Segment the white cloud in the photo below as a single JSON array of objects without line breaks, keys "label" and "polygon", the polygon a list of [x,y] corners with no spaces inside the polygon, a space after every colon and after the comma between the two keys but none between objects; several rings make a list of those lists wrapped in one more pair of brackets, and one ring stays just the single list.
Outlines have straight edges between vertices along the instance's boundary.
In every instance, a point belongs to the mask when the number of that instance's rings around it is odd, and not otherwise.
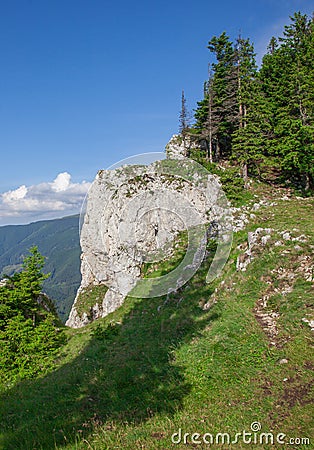
[{"label": "white cloud", "polygon": [[69,173],[65,172],[61,173],[59,173],[52,184],[52,189],[56,191],[56,192],[65,191],[70,185],[71,176]]},{"label": "white cloud", "polygon": [[21,186],[15,190],[6,192],[7,193],[2,194],[3,200],[4,203],[8,203],[8,204],[17,200],[24,198],[28,191],[25,185],[23,185]]},{"label": "white cloud", "polygon": [[23,185],[14,190],[11,190],[0,194],[0,225],[22,223],[28,223],[33,221],[58,217],[79,213],[82,203],[91,183],[84,181],[80,183],[72,183],[70,174],[66,172],[58,174],[56,178],[51,182],[46,182],[27,187]]}]

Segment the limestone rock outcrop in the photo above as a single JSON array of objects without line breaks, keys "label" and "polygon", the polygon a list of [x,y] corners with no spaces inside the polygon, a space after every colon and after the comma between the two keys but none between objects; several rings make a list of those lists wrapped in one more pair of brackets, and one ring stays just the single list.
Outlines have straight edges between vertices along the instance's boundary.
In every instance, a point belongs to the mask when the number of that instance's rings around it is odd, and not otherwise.
[{"label": "limestone rock outcrop", "polygon": [[[160,255],[171,254],[173,240],[180,231],[208,223],[222,214],[217,199],[220,194],[220,186],[215,175],[206,175],[205,185],[198,182],[198,174],[189,172],[187,161],[180,161],[179,170],[186,175],[177,177],[171,159],[144,166],[124,166],[114,170],[100,170],[88,193],[85,213],[81,216],[82,221],[80,239],[82,252],[81,257],[81,265],[82,281],[66,325],[77,328],[86,325],[89,321],[105,316],[119,307],[128,293],[132,290],[141,278],[141,267],[144,262],[160,259]],[[82,309],[78,306],[85,291],[90,287],[105,286],[109,288],[103,297],[98,297],[94,304]]]}]

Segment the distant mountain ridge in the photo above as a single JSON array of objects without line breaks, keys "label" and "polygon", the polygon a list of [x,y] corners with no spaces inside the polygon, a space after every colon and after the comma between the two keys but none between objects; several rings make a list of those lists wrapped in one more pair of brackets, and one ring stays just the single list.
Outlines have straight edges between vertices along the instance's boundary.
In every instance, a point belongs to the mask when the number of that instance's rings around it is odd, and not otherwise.
[{"label": "distant mountain ridge", "polygon": [[36,245],[41,253],[46,257],[46,261],[44,271],[52,275],[44,282],[44,290],[55,302],[58,313],[63,322],[66,320],[81,280],[80,267],[79,220],[79,215],[73,215],[59,219],[47,220],[32,223],[25,225],[9,225],[0,227],[0,274],[6,274],[10,275],[21,267],[21,263],[24,257],[32,246]]}]

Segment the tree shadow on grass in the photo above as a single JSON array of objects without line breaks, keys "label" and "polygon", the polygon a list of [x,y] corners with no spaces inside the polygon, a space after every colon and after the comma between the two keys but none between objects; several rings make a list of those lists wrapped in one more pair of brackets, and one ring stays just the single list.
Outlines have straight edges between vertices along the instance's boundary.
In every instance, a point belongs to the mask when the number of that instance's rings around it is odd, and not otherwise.
[{"label": "tree shadow on grass", "polygon": [[[130,299],[126,301],[134,303],[120,323],[108,328],[108,322],[99,321],[99,327],[95,330],[91,339],[75,359],[42,378],[21,382],[0,397],[0,410],[2,417],[2,436],[0,440],[0,447],[5,450],[50,449],[59,448],[74,443],[78,436],[87,437],[97,425],[108,425],[113,422],[126,423],[139,423],[148,419],[158,413],[172,414],[182,407],[183,399],[190,391],[191,387],[185,380],[183,367],[179,367],[173,359],[173,350],[194,337],[215,317],[204,311],[198,305],[199,296],[192,289],[190,295],[186,290],[183,301],[178,292],[165,302],[165,298],[138,300]],[[209,294],[208,285],[202,288]]]}]

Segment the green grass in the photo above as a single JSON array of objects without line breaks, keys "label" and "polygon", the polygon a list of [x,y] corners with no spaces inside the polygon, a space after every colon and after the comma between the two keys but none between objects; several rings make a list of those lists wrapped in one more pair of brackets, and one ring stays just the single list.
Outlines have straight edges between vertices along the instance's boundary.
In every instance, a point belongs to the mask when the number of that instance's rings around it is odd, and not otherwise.
[{"label": "green grass", "polygon": [[143,263],[141,269],[141,273],[143,277],[148,278],[154,278],[162,276],[168,273],[176,268],[180,263],[183,259],[187,249],[188,243],[188,233],[185,231],[179,233],[175,242],[171,247],[171,257],[167,260],[150,263]]},{"label": "green grass", "polygon": [[84,289],[81,290],[77,298],[75,306],[77,311],[81,317],[84,312],[89,316],[92,308],[97,303],[101,305],[104,297],[107,291],[108,291],[108,287],[104,285],[91,285]]},{"label": "green grass", "polygon": [[[1,422],[0,448],[4,450],[75,449],[162,449],[211,448],[204,445],[172,444],[171,436],[181,428],[183,433],[235,433],[244,430],[249,432],[251,423],[258,420],[262,425],[262,432],[284,433],[290,437],[311,437],[313,411],[310,402],[313,379],[312,337],[310,327],[301,319],[311,312],[313,297],[313,283],[306,281],[297,270],[297,256],[313,253],[313,199],[301,200],[294,199],[286,202],[280,200],[276,206],[259,209],[247,229],[254,230],[257,226],[272,227],[279,231],[298,229],[293,235],[305,234],[310,238],[304,243],[285,241],[282,246],[273,246],[279,235],[274,233],[265,249],[248,267],[246,272],[235,271],[236,258],[239,253],[237,246],[245,241],[247,234],[244,230],[235,234],[233,248],[222,277],[211,285],[204,283],[211,256],[187,285],[168,298],[140,299],[130,298],[114,313],[79,330],[67,330],[68,342],[60,354],[54,371],[43,377],[22,382],[1,394],[0,406]],[[269,306],[278,313],[276,345],[271,345],[269,337],[262,329],[254,314],[255,304],[266,291],[270,294]],[[296,272],[295,288],[285,296],[269,291],[272,286],[280,285],[275,272],[280,266]],[[217,445],[212,448],[254,448],[258,449],[279,448],[312,448],[305,445],[249,445],[240,442],[237,446]],[[171,260],[153,268],[164,274],[180,261],[184,240]],[[200,307],[214,297],[216,301],[210,309],[205,311]],[[262,194],[272,196],[270,191],[264,190]],[[152,267],[146,266],[147,276]],[[297,243],[303,250],[294,248]],[[279,364],[285,358],[287,363]]]}]

